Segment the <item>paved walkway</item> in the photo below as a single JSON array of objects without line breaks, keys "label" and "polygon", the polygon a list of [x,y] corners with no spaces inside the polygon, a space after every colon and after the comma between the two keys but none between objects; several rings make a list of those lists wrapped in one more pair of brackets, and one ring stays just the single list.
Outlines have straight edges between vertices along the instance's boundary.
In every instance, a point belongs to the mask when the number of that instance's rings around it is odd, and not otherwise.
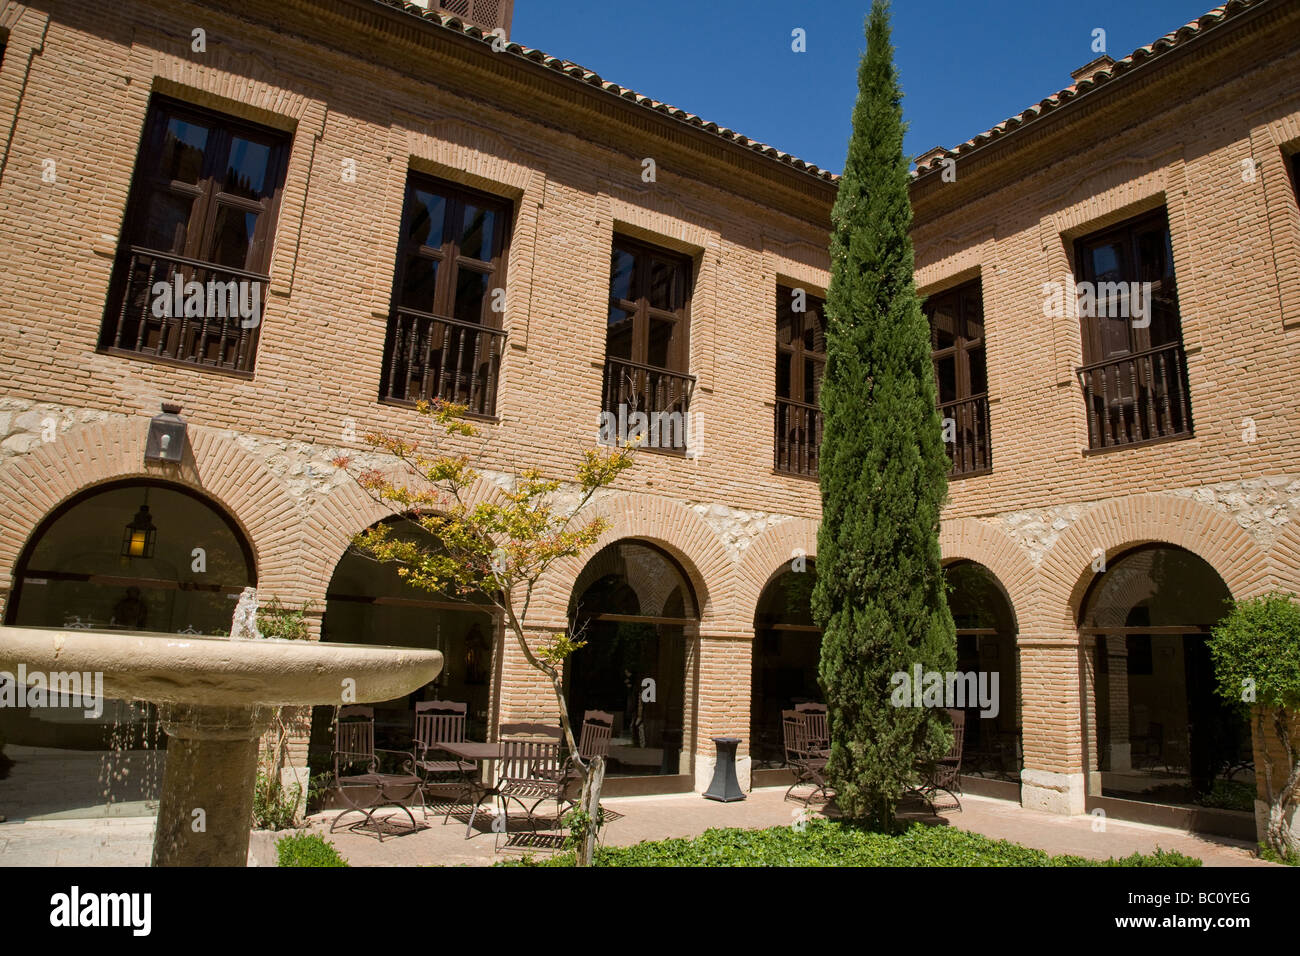
[{"label": "paved walkway", "polygon": [[[944,815],[952,825],[995,838],[1002,838],[1057,854],[1066,853],[1098,859],[1160,849],[1178,851],[1202,859],[1206,866],[1272,865],[1252,858],[1250,844],[1225,838],[1199,836],[1165,828],[1107,820],[1104,832],[1094,832],[1092,816],[1066,817],[1027,810],[1012,802],[970,796],[963,798],[964,812]],[[148,865],[153,825],[150,817],[75,821],[53,820],[0,824],[0,865]],[[623,816],[608,825],[606,843],[625,846],[649,839],[696,835],[709,828],[729,826],[759,828],[793,823],[800,804],[783,801],[784,788],[755,789],[744,802],[723,804],[692,794],[665,796],[610,798],[605,805]],[[495,852],[496,837],[488,820],[475,823],[475,833],[466,840],[465,818],[443,825],[441,815],[430,815],[426,826],[417,833],[388,837],[381,844],[373,833],[342,828],[328,837],[353,866],[488,865],[502,857]],[[312,830],[327,833],[333,813],[312,817]]]}]

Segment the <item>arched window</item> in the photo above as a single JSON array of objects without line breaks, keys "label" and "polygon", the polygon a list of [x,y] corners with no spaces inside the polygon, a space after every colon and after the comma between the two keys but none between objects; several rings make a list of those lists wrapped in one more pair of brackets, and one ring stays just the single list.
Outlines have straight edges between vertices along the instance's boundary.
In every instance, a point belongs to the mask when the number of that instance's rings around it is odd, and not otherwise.
[{"label": "arched window", "polygon": [[671,558],[651,545],[636,541],[619,541],[596,553],[577,580],[569,613],[573,632],[587,644],[572,655],[565,669],[565,688],[574,727],[580,727],[585,711],[596,710],[613,714],[614,720],[608,767],[609,775],[674,775],[680,773],[680,759],[685,740],[687,632],[698,619],[696,600],[686,576]]},{"label": "arched window", "polygon": [[1094,638],[1091,752],[1090,794],[1153,803],[1252,811],[1255,792],[1249,725],[1242,708],[1226,703],[1218,693],[1206,637],[1230,607],[1230,592],[1210,564],[1187,550],[1163,544],[1137,548],[1113,560],[1092,582],[1081,605],[1081,634]]},{"label": "arched window", "polygon": [[[400,577],[397,564],[379,562],[350,547],[338,561],[328,587],[325,612],[322,622],[322,641],[439,649],[445,657],[442,670],[434,681],[400,698],[375,704],[377,746],[405,751],[410,749],[415,703],[428,700],[448,700],[466,704],[466,737],[478,740],[487,739],[492,668],[499,629],[494,609],[484,599],[460,600],[412,586]],[[333,706],[314,708],[311,750],[312,762],[323,767],[331,751]],[[390,518],[393,538],[414,540],[428,547],[437,544],[427,531],[412,522]]]},{"label": "arched window", "polygon": [[202,497],[175,486],[152,482],[129,482],[94,489],[69,501],[44,520],[30,540],[20,560],[6,622],[11,625],[76,629],[115,629],[172,633],[228,635],[235,603],[243,587],[256,585],[256,572],[250,547],[232,520]]},{"label": "arched window", "polygon": [[751,754],[757,769],[771,769],[785,765],[781,725],[781,712],[798,704],[824,701],[818,678],[822,632],[813,622],[810,600],[816,577],[813,564],[810,560],[805,571],[784,570],[771,579],[760,597],[755,616],[755,642],[752,654]]}]

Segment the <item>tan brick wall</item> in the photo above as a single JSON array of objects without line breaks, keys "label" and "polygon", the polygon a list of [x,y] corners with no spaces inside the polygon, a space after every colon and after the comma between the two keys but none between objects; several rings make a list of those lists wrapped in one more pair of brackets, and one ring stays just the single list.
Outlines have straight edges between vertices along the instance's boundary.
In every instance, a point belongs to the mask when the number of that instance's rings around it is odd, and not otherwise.
[{"label": "tan brick wall", "polygon": [[[192,459],[168,477],[206,493],[234,515],[255,549],[260,586],[290,600],[320,599],[350,535],[384,515],[327,463],[338,452],[360,451],[343,429],[411,432],[424,426],[414,412],[376,402],[405,174],[413,167],[508,197],[516,210],[507,276],[508,346],[483,466],[491,472],[532,465],[567,472],[596,435],[610,238],[616,229],[692,254],[697,266],[689,352],[704,436],[698,460],[647,454],[596,507],[614,523],[599,545],[630,535],[654,541],[681,562],[701,603],[697,699],[688,738],[698,747],[719,732],[747,737],[753,612],[763,586],[799,549],[816,556],[817,484],[772,473],[774,295],[778,281],[825,290],[831,188],[772,160],[596,103],[580,90],[397,17],[365,16],[325,0],[241,0],[221,6],[134,0],[111,5],[0,0],[0,25],[11,45],[0,68],[0,218],[7,291],[0,324],[6,375],[0,390],[0,593],[6,596],[19,552],[42,517],[74,492],[114,478],[150,473],[141,461],[145,423],[164,399],[180,402],[190,426]],[[1067,775],[1084,771],[1076,615],[1096,549],[1112,557],[1138,542],[1163,541],[1189,548],[1212,564],[1238,598],[1279,586],[1300,589],[1300,398],[1293,360],[1300,333],[1300,218],[1282,158],[1300,144],[1300,10],[1290,6],[1262,26],[1181,54],[1177,69],[1152,73],[1033,131],[958,163],[958,182],[915,185],[917,284],[925,293],[978,274],[983,282],[992,404],[993,473],[953,482],[941,534],[945,560],[970,559],[988,565],[1009,593],[1020,633],[1026,767]],[[269,297],[252,381],[100,354],[95,348],[141,129],[154,90],[294,132],[291,159],[275,234]],[[1081,362],[1078,326],[1043,317],[1041,283],[1066,279],[1074,237],[1161,202],[1169,208],[1196,427],[1194,439],[1089,457],[1075,366]],[[500,655],[495,708],[504,719],[544,716],[548,693],[508,644]],[[542,585],[536,626],[561,628],[581,559],[559,565]],[[32,420],[57,418],[56,440],[41,441]],[[208,52],[192,53],[187,39],[196,26],[207,31]],[[641,182],[643,157],[657,159],[658,182]],[[1258,442],[1240,441],[1242,417],[1256,420]],[[1242,182],[1242,159],[1260,161],[1255,182]],[[41,182],[44,159],[55,160],[57,182]],[[356,161],[356,182],[341,177],[344,160]],[[1276,481],[1263,491],[1233,483]]]}]

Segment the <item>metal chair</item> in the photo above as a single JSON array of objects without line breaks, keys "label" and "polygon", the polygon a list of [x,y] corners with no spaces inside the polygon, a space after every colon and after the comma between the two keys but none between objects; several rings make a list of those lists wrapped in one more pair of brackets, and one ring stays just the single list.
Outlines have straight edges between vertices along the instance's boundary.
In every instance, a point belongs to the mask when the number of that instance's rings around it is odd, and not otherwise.
[{"label": "metal chair", "polygon": [[824,772],[828,762],[821,749],[810,742],[809,736],[807,714],[796,710],[782,710],[782,727],[786,764],[795,773],[795,780],[786,791],[785,798],[789,797],[792,791],[803,784],[811,784],[814,788],[803,801],[806,807],[818,793],[828,800],[831,792]]},{"label": "metal chair", "polygon": [[[962,709],[947,709],[953,732],[953,741],[948,752],[942,757],[922,767],[922,782],[913,791],[922,797],[934,813],[944,810],[962,810],[961,804],[957,794],[962,792],[960,780],[966,714]],[[936,793],[947,793],[949,801],[941,802],[936,801]]]},{"label": "metal chair", "polygon": [[[439,747],[442,742],[464,742],[467,704],[460,702],[436,700],[415,703],[412,762],[414,770],[423,779],[422,791],[428,793],[432,787],[454,791],[454,795],[449,797],[444,826],[462,797],[469,797],[480,791],[476,805],[487,791],[478,785],[472,775],[478,768],[477,762],[454,758]],[[451,781],[430,779],[439,776],[445,777],[455,775]]]},{"label": "metal chair", "polygon": [[[530,737],[508,736],[509,728],[523,726],[559,731],[546,725],[502,725],[496,792],[508,832],[509,804],[513,799],[523,809],[534,836],[538,833],[536,809],[547,800],[555,800],[557,828],[561,818],[567,781],[561,758],[561,743],[548,732],[543,740],[536,735]],[[497,850],[501,848],[500,830],[497,830]]]},{"label": "metal chair", "polygon": [[[402,758],[404,766],[410,767],[412,757],[410,753],[382,749],[374,747],[374,711],[372,707],[352,705],[340,708],[336,718],[333,758],[334,786],[342,801],[349,806],[331,822],[330,833],[334,832],[341,819],[354,812],[362,814],[366,823],[377,824],[374,815],[380,809],[394,807],[405,812],[410,819],[412,832],[420,827],[407,804],[412,796],[419,795],[423,810],[422,780],[413,773],[381,773],[380,754],[388,754]],[[348,772],[358,763],[365,769],[363,773]],[[375,825],[381,843],[384,837],[383,826]],[[366,794],[367,800],[353,799],[356,793]]]},{"label": "metal chair", "polygon": [[830,746],[827,711],[827,705],[819,702],[808,702],[797,704],[794,708],[796,712],[804,714],[808,733],[808,743],[818,750],[828,750]]}]

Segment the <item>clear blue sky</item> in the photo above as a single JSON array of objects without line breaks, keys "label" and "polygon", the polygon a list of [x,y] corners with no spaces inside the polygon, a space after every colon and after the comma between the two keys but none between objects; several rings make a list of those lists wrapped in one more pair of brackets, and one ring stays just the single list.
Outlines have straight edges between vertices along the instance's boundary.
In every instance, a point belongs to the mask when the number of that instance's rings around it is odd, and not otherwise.
[{"label": "clear blue sky", "polygon": [[[609,79],[837,172],[842,169],[856,89],[856,69],[865,45],[863,23],[871,0],[614,0],[516,0],[511,40],[581,64]],[[1070,84],[1070,71],[1094,58],[1092,31],[1106,30],[1106,51],[1116,60],[1208,11],[1215,0],[1091,0],[1083,4],[1052,0],[894,0],[893,37],[909,129],[905,147],[913,157],[935,145],[954,146]],[[807,53],[791,52],[791,32],[797,27],[806,30]]]}]

